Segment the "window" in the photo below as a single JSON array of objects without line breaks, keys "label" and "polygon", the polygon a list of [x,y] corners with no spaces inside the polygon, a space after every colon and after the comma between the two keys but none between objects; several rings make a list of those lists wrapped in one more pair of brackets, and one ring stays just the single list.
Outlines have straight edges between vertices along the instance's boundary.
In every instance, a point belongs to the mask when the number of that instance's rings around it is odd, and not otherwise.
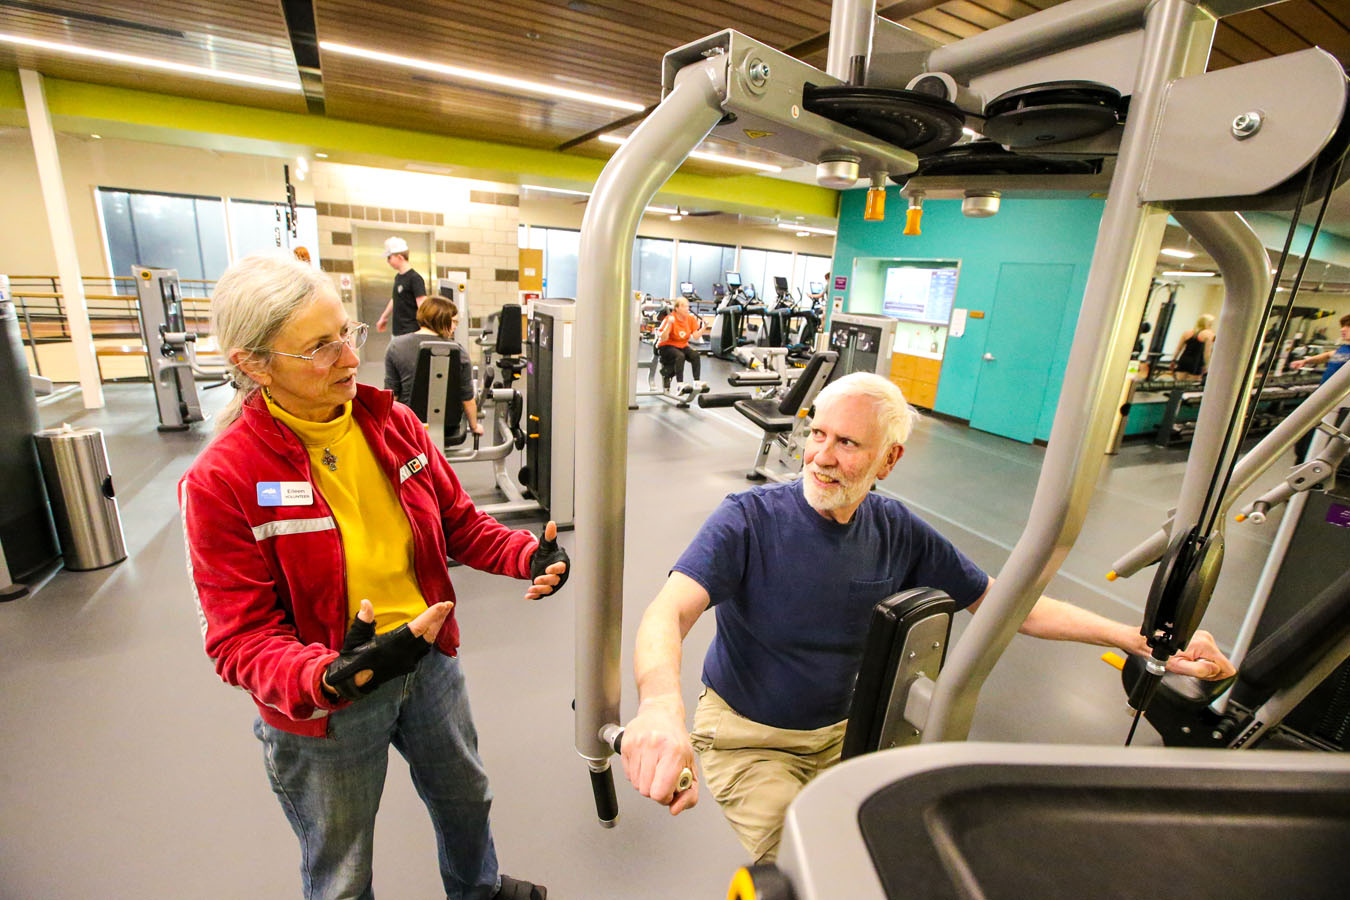
[{"label": "window", "polygon": [[217,280],[229,263],[229,250],[225,235],[224,204],[220,198],[201,197],[99,188],[99,197],[112,275],[129,276],[134,266],[176,269],[182,280]]},{"label": "window", "polygon": [[635,242],[633,260],[633,290],[649,294],[654,298],[667,299],[671,294],[671,276],[674,252],[674,242],[670,240],[643,238],[639,237]]},{"label": "window", "polygon": [[790,285],[793,266],[793,254],[789,252],[779,252],[743,247],[741,251],[740,264],[740,272],[744,285],[754,285],[758,298],[771,300],[774,296],[774,276],[788,278]]},{"label": "window", "polygon": [[576,297],[580,232],[560,229],[539,229],[531,228],[532,236],[543,231],[544,267],[544,296],[555,298],[572,298]]},{"label": "window", "polygon": [[725,283],[725,272],[735,270],[736,247],[680,241],[677,262],[677,282],[692,282],[696,294],[706,301],[711,301],[715,295],[712,285]]},{"label": "window", "polygon": [[318,236],[316,211],[313,207],[297,206],[297,234],[292,238],[285,224],[286,206],[280,203],[234,199],[229,200],[230,229],[234,258],[239,259],[252,254],[279,250],[290,250],[303,245],[309,252],[312,260],[318,261]]},{"label": "window", "polygon": [[827,292],[830,287],[827,283],[831,267],[832,257],[798,254],[791,283],[795,290],[800,291],[803,297],[808,296],[810,285],[814,282],[823,284]]}]

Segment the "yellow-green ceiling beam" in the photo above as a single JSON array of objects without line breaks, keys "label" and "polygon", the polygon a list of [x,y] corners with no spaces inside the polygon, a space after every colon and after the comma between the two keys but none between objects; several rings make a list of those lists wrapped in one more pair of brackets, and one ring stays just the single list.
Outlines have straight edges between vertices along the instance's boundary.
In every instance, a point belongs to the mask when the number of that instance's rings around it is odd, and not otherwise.
[{"label": "yellow-green ceiling beam", "polygon": [[[185,143],[198,143],[191,135],[218,135],[271,147],[283,155],[291,149],[327,152],[335,161],[386,166],[395,158],[388,148],[397,147],[397,160],[449,167],[458,176],[510,182],[541,179],[553,186],[574,185],[583,188],[594,183],[604,165],[604,160],[558,152],[209,101],[47,77],[45,81],[49,106],[57,125],[107,123],[124,126],[118,136],[168,142],[180,137]],[[751,175],[718,177],[676,173],[661,190],[662,196],[714,203],[726,211],[764,215],[776,213],[836,219],[838,206],[838,192],[811,185]],[[22,110],[23,104],[17,71],[0,71],[0,109]]]}]

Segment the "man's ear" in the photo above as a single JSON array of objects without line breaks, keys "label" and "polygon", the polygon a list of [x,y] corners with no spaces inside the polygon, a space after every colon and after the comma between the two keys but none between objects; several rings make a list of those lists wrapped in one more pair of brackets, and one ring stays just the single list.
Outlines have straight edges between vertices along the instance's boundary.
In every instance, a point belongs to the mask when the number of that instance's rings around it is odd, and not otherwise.
[{"label": "man's ear", "polygon": [[239,348],[235,348],[229,352],[228,357],[231,363],[237,367],[249,378],[260,386],[269,386],[273,378],[266,367],[266,363],[258,359],[252,352]]},{"label": "man's ear", "polygon": [[902,444],[894,444],[887,450],[884,464],[878,474],[878,480],[887,476],[893,469],[903,455],[904,449]]}]

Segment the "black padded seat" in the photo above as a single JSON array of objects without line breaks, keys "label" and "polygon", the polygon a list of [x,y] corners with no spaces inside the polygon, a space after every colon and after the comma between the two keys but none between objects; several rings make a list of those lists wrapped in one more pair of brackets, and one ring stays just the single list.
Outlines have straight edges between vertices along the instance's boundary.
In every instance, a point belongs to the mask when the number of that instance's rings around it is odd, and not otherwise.
[{"label": "black padded seat", "polygon": [[782,402],[774,398],[741,400],[736,402],[733,407],[766,432],[773,433],[789,432],[793,427],[797,414],[783,415],[778,412]]},{"label": "black padded seat", "polygon": [[[444,430],[444,448],[455,447],[464,443],[469,433],[467,418],[463,414],[460,379],[462,363],[461,348],[452,342],[427,341],[419,348],[409,406],[423,423],[431,423],[434,417],[442,422]],[[448,358],[446,373],[441,384],[432,385],[432,356]]]},{"label": "black padded seat", "polygon": [[820,370],[827,361],[833,363],[838,356],[833,350],[812,355],[789,391],[781,398],[754,399],[737,401],[733,407],[767,433],[774,434],[791,431],[804,400]]}]

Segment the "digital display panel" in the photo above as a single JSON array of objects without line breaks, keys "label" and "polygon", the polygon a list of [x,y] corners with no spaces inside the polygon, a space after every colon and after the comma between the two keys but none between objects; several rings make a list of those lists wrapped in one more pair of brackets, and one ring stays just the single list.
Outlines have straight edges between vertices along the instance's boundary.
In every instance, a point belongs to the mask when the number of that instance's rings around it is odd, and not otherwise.
[{"label": "digital display panel", "polygon": [[901,262],[886,269],[883,291],[882,313],[897,319],[931,324],[946,325],[950,319],[955,296],[959,264],[955,261],[928,261]]}]

